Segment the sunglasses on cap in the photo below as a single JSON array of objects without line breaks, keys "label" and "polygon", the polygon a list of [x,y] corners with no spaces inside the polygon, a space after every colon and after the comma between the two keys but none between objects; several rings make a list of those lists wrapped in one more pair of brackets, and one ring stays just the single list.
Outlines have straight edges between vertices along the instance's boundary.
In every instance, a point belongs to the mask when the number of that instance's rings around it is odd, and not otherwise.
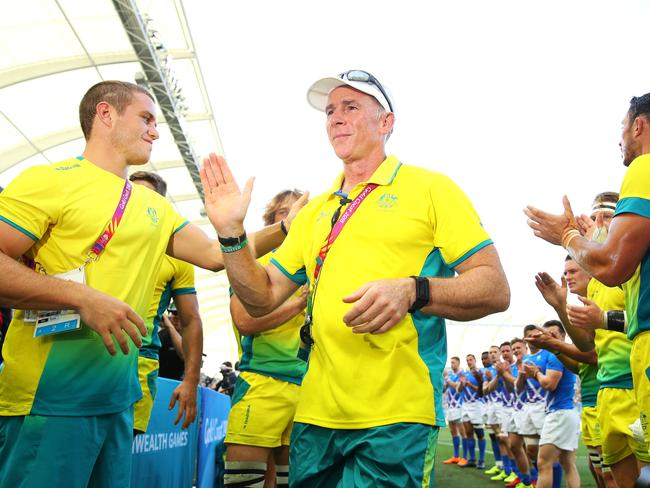
[{"label": "sunglasses on cap", "polygon": [[375,86],[381,93],[385,99],[389,107],[390,112],[394,112],[394,110],[389,97],[380,82],[371,74],[365,71],[361,70],[350,70],[339,74],[338,77],[342,79],[346,79],[349,81],[369,83]]}]

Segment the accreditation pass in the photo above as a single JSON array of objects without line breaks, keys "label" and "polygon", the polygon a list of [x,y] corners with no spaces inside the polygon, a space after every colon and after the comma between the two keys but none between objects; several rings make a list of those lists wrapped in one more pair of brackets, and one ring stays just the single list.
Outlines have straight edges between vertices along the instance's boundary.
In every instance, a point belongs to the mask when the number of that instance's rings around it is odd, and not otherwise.
[{"label": "accreditation pass", "polygon": [[[36,312],[36,317],[34,333],[34,337],[41,337],[53,334],[80,329],[81,325],[80,315],[74,310],[67,310],[45,311],[41,310]],[[81,284],[85,284],[85,280],[84,265],[80,268],[53,276],[59,279],[77,282]]]}]

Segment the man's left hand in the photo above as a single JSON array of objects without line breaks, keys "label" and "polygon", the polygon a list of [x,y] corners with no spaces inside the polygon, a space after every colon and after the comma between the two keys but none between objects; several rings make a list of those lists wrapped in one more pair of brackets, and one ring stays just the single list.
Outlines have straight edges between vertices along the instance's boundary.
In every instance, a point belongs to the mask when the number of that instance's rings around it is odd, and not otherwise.
[{"label": "man's left hand", "polygon": [[349,326],[353,328],[353,332],[358,334],[365,333],[377,334],[386,332],[402,320],[415,300],[415,281],[411,278],[403,278],[399,279],[388,279],[369,282],[350,295],[342,299],[346,303],[356,303],[345,315],[342,320]]},{"label": "man's left hand", "polygon": [[184,416],[182,427],[184,429],[188,428],[191,423],[196,419],[197,409],[197,385],[187,381],[183,380],[179,386],[177,386],[173,393],[169,404],[168,409],[171,411],[178,400],[178,413],[173,425],[177,425],[181,418]]},{"label": "man's left hand", "polygon": [[594,330],[598,328],[603,328],[603,311],[592,301],[579,296],[579,299],[585,306],[577,306],[567,305],[567,314],[572,325],[579,328],[590,330]]}]

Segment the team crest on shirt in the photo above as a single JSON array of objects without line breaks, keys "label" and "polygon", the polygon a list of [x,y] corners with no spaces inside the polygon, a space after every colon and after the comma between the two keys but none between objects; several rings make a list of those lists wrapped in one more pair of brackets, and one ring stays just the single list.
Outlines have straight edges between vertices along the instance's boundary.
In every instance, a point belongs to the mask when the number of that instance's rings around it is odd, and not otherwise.
[{"label": "team crest on shirt", "polygon": [[157,215],[156,209],[152,207],[147,208],[147,212],[148,216],[153,224],[157,224],[159,221],[159,219]]},{"label": "team crest on shirt", "polygon": [[384,209],[390,209],[394,207],[398,202],[398,198],[396,195],[389,193],[384,193],[378,198],[377,203],[378,207]]},{"label": "team crest on shirt", "polygon": [[319,222],[322,218],[329,217],[327,218],[331,217],[332,213],[330,212],[321,211],[317,217],[315,222]]}]

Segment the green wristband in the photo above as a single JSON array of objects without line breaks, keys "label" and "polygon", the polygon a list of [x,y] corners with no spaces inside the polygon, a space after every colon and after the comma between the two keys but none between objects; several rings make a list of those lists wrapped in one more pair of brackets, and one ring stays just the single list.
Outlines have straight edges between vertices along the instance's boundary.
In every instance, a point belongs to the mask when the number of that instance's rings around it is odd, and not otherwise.
[{"label": "green wristband", "polygon": [[232,253],[238,251],[242,249],[247,245],[248,241],[249,240],[245,239],[243,241],[239,243],[232,246],[225,246],[222,244],[220,244],[221,250],[224,253]]}]

